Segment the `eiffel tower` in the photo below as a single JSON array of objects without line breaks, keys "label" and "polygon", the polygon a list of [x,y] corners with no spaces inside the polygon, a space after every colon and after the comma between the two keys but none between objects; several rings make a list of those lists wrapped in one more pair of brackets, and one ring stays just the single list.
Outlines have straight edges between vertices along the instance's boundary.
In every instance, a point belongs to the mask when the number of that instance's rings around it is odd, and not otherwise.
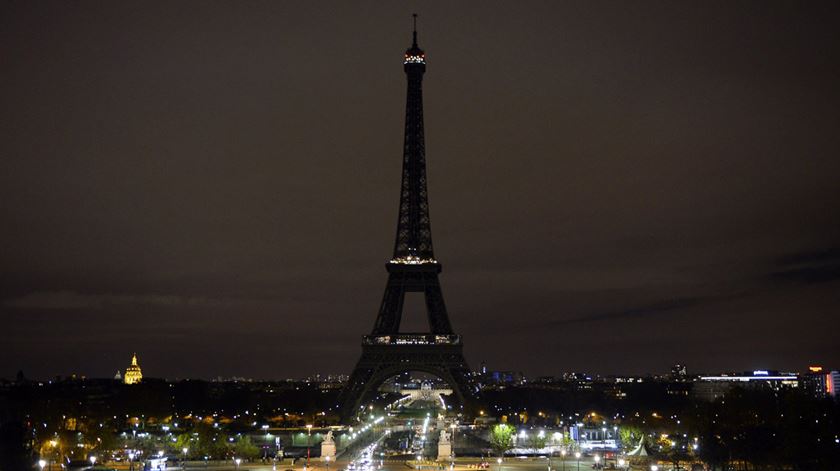
[{"label": "eiffel tower", "polygon": [[[357,414],[364,401],[368,400],[387,379],[407,371],[420,371],[436,376],[449,384],[461,405],[472,392],[468,366],[463,355],[461,337],[453,332],[445,306],[438,277],[442,265],[434,258],[427,192],[422,95],[422,79],[426,68],[425,53],[417,45],[416,14],[412,46],[405,51],[404,70],[407,77],[407,93],[402,175],[398,221],[393,257],[386,265],[389,276],[377,318],[371,334],[362,338],[362,354],[341,396],[342,417],[346,420]],[[424,294],[430,332],[420,333],[400,333],[400,325],[406,292],[419,292]]]}]

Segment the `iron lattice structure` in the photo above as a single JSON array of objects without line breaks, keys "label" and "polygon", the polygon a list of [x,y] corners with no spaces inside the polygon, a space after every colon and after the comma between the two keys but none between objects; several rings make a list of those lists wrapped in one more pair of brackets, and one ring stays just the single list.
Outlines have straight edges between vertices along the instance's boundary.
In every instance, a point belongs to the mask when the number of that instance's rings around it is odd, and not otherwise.
[{"label": "iron lattice structure", "polygon": [[[407,79],[407,93],[401,188],[398,220],[393,258],[385,265],[389,276],[378,315],[371,334],[363,338],[362,354],[341,396],[342,416],[347,420],[357,413],[362,403],[371,397],[388,378],[407,371],[421,371],[437,376],[451,385],[454,394],[461,404],[472,391],[469,369],[463,354],[461,338],[453,332],[446,309],[438,277],[441,267],[434,256],[428,203],[422,97],[422,80],[426,67],[424,51],[418,47],[415,27],[412,46],[405,52],[404,69]],[[405,295],[409,292],[420,292],[424,294],[429,327],[429,333],[399,333]]]}]

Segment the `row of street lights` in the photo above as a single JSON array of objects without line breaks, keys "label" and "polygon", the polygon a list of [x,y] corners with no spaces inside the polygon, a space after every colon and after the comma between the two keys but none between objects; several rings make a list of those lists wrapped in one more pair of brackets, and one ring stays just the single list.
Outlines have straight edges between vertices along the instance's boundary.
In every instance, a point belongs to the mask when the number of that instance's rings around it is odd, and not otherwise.
[{"label": "row of street lights", "polygon": [[[51,469],[51,459],[48,463],[45,459],[41,459],[38,461],[38,465],[41,471],[49,465],[49,469]],[[135,457],[135,453],[129,452],[128,456],[129,460],[129,470],[133,471],[133,462]],[[182,469],[186,470],[186,460],[189,449],[185,447],[182,451],[184,455],[184,460],[183,464]],[[91,466],[94,467],[97,460],[97,456],[90,456],[89,461],[91,462]],[[237,470],[242,462],[241,458],[235,458],[234,460]],[[326,457],[327,466],[327,470],[329,470],[329,465],[330,457]],[[159,452],[159,456],[163,454],[163,452]]]},{"label": "row of street lights", "polygon": [[[619,458],[616,462],[618,469],[624,469],[629,468],[629,463],[625,459]],[[562,462],[562,471],[565,471],[565,467],[567,451],[565,450],[561,450]],[[581,468],[580,467],[580,459],[582,455],[579,451],[574,454],[577,464],[577,469]],[[595,455],[593,458],[596,466],[600,463],[601,458],[600,455]],[[658,466],[652,464],[651,471],[658,471]],[[549,460],[548,471],[552,471],[551,468],[551,457],[549,454]],[[499,465],[501,465],[501,457],[498,460]]]}]

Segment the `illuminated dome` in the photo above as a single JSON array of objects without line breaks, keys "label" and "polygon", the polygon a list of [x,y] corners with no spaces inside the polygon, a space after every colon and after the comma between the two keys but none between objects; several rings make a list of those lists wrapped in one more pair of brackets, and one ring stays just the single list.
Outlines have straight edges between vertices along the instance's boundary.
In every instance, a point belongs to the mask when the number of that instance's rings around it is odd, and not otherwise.
[{"label": "illuminated dome", "polygon": [[126,384],[134,384],[139,383],[142,379],[142,373],[141,369],[138,364],[136,353],[132,357],[131,364],[126,370],[122,381]]}]

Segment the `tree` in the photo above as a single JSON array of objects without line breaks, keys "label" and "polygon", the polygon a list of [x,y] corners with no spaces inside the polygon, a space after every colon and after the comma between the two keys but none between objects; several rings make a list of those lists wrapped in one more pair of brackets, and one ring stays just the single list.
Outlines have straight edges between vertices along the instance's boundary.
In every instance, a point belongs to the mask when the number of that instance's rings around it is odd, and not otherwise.
[{"label": "tree", "polygon": [[548,440],[544,432],[540,431],[541,432],[532,434],[528,438],[528,442],[529,448],[536,452],[541,449],[545,448]]},{"label": "tree", "polygon": [[252,459],[256,458],[260,455],[260,451],[259,447],[253,444],[249,436],[245,435],[244,436],[240,436],[234,445],[234,452],[237,457],[248,459]]},{"label": "tree", "polygon": [[98,427],[92,427],[90,432],[87,433],[87,437],[93,446],[93,450],[100,455],[105,455],[114,452],[120,448],[120,441],[115,431],[109,427],[100,426]]},{"label": "tree", "polygon": [[212,459],[221,459],[226,457],[228,449],[227,445],[227,441],[217,428],[204,423],[199,423],[193,428],[197,435],[193,440],[195,451],[191,449],[190,454],[197,456],[207,456]]},{"label": "tree", "polygon": [[637,446],[643,434],[641,429],[637,427],[629,425],[622,425],[619,429],[619,437],[622,447],[626,450],[631,450]]},{"label": "tree", "polygon": [[697,456],[713,470],[720,469],[724,469],[729,460],[729,451],[725,443],[722,441],[720,436],[711,431],[706,433],[702,438],[700,447]]},{"label": "tree", "polygon": [[561,444],[562,448],[569,452],[573,452],[578,450],[578,445],[576,441],[566,434],[561,440]]},{"label": "tree", "polygon": [[515,429],[507,424],[503,423],[495,425],[491,430],[490,442],[493,449],[501,456],[513,447],[515,433]]},{"label": "tree", "polygon": [[8,422],[10,423],[0,424],[0,470],[6,471],[31,469],[30,452],[27,445],[27,431],[23,424],[18,422]]},{"label": "tree", "polygon": [[189,433],[182,433],[177,436],[176,440],[172,444],[170,448],[174,453],[183,454],[183,450],[187,448],[187,454],[184,456],[188,457],[197,456],[196,453],[197,452],[195,442],[192,437]]}]

